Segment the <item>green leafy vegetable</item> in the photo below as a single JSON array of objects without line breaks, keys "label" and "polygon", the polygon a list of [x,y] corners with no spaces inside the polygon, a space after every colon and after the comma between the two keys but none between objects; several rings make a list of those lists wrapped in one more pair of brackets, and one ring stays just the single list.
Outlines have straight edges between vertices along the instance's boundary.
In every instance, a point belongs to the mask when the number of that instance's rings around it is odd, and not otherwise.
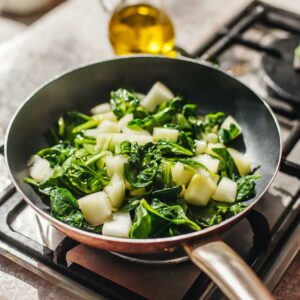
[{"label": "green leafy vegetable", "polygon": [[[174,224],[177,228],[177,233],[181,226],[186,227],[192,230],[201,230],[200,226],[194,222],[189,219],[186,215],[183,208],[179,204],[169,205],[160,201],[157,199],[153,199],[152,203],[150,204],[144,199],[140,201],[140,205],[136,208],[135,217],[130,233],[130,238],[140,238],[157,237],[161,235],[158,233],[163,233],[170,228],[175,229]],[[158,223],[160,228],[157,228]]]},{"label": "green leafy vegetable", "polygon": [[174,142],[167,140],[163,140],[165,139],[158,141],[158,147],[163,155],[168,156],[174,156],[172,155],[179,156],[193,156],[193,152],[190,150],[185,148]]},{"label": "green leafy vegetable", "polygon": [[161,159],[160,153],[156,147],[153,144],[149,143],[144,146],[136,147],[135,152],[130,154],[128,161],[124,166],[124,174],[126,179],[133,187],[138,188],[148,187],[146,186],[152,185],[158,172],[159,167],[159,163]]},{"label": "green leafy vegetable", "polygon": [[218,133],[219,138],[222,143],[226,143],[234,139],[238,136],[239,136],[240,132],[239,128],[234,124],[232,123],[231,122],[229,130],[221,128]]},{"label": "green leafy vegetable", "polygon": [[218,157],[221,161],[221,168],[220,168],[223,174],[224,175],[235,181],[239,178],[240,178],[240,175],[236,165],[234,161],[229,153],[226,148],[215,148],[211,149],[218,155]]},{"label": "green leafy vegetable", "polygon": [[205,131],[208,132],[214,128],[215,126],[219,127],[223,122],[225,120],[226,116],[223,112],[218,112],[216,113],[212,113],[208,114],[205,116],[204,125]]},{"label": "green leafy vegetable", "polygon": [[139,98],[136,94],[132,93],[125,89],[119,89],[116,91],[111,92],[111,97],[110,102],[113,112],[117,117],[119,119],[126,115],[126,114],[133,113],[135,112],[140,102]]},{"label": "green leafy vegetable", "polygon": [[152,220],[150,215],[147,209],[141,204],[135,209],[135,218],[132,225],[129,235],[130,238],[140,238],[140,239],[144,238],[148,238],[150,233],[151,233],[152,227]]},{"label": "green leafy vegetable", "polygon": [[244,176],[237,180],[237,201],[244,201],[249,199],[253,197],[255,194],[256,180],[258,180],[261,176],[258,174],[254,174],[252,175]]},{"label": "green leafy vegetable", "polygon": [[88,194],[97,192],[102,190],[109,182],[109,178],[104,170],[97,170],[89,165],[89,167],[84,160],[80,157],[72,156],[63,164],[63,168],[64,174],[62,179],[65,184],[75,192],[80,195]]},{"label": "green leafy vegetable", "polygon": [[71,226],[90,231],[101,232],[101,227],[94,227],[88,224],[85,220],[83,215],[79,209],[77,201],[70,191],[64,188],[54,188],[49,190],[50,200],[51,214],[56,218]]},{"label": "green leafy vegetable", "polygon": [[228,204],[223,203],[214,201],[212,201],[205,207],[189,206],[187,213],[188,217],[200,226],[204,227],[208,227],[219,224],[221,222],[225,219],[229,218],[242,211],[246,206],[240,203]]}]

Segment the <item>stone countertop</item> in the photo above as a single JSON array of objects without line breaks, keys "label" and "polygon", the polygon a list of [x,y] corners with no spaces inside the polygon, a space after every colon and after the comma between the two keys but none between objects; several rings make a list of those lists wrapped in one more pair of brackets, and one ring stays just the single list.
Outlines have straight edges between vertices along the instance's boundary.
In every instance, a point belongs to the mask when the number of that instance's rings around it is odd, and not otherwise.
[{"label": "stone countertop", "polygon": [[[44,82],[59,73],[82,64],[114,56],[107,38],[107,29],[108,15],[102,11],[98,0],[68,0],[28,27],[18,24],[14,24],[7,20],[0,19],[0,145],[3,141],[4,135],[8,122],[19,104],[35,89]],[[173,18],[175,24],[177,44],[192,52],[236,12],[248,4],[251,0],[227,0],[225,5],[223,0],[189,0],[185,1],[175,0],[165,0],[168,12]],[[31,273],[12,262],[0,256],[0,300],[9,299],[74,299],[73,296]],[[273,4],[300,13],[300,7],[299,0],[267,0]],[[0,192],[10,182],[4,163],[4,159],[0,156]],[[2,24],[10,29],[4,32]]]}]

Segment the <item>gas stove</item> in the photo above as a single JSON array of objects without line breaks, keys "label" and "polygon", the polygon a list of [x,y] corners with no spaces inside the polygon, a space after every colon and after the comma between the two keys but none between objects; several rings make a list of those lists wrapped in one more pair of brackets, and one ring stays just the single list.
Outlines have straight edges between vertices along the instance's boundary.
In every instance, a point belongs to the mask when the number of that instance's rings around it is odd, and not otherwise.
[{"label": "gas stove", "polygon": [[[178,49],[183,55],[211,63],[248,85],[269,103],[278,118],[284,143],[282,160],[280,170],[269,190],[251,213],[221,237],[244,258],[270,289],[274,292],[283,275],[299,253],[300,241],[300,226],[299,222],[300,210],[300,104],[297,100],[298,90],[289,89],[289,85],[283,84],[280,78],[274,78],[272,73],[265,67],[284,59],[277,46],[285,40],[295,39],[300,41],[300,16],[259,2],[254,2],[236,16],[205,43],[193,53],[187,53],[182,49]],[[193,265],[182,252],[144,256],[131,256],[115,253],[110,253],[90,248],[74,241],[58,232],[45,221],[36,215],[15,190],[6,174],[0,174],[0,254],[5,256],[53,283],[66,289],[78,298],[95,299],[107,298],[120,299],[222,299],[223,296],[214,283]],[[284,83],[289,78],[283,78]],[[1,157],[0,164],[4,163]]]}]

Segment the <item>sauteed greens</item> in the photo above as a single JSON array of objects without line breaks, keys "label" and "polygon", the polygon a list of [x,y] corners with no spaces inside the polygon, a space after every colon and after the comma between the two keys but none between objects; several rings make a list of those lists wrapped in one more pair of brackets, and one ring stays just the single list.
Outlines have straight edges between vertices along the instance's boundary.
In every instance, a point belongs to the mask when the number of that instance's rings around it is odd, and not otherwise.
[{"label": "sauteed greens", "polygon": [[145,96],[122,88],[111,92],[109,103],[100,104],[91,110],[92,114],[88,115],[74,111],[66,112],[47,134],[49,147],[40,150],[29,160],[29,177],[24,179],[38,190],[49,205],[52,216],[72,226],[85,230],[115,237],[148,238],[172,236],[199,230],[219,223],[243,210],[246,206],[243,202],[255,195],[255,182],[260,176],[251,172],[251,162],[247,156],[230,147],[232,140],[241,138],[242,130],[236,119],[221,112],[200,116],[196,105],[179,96],[175,97],[171,91],[158,81]]}]

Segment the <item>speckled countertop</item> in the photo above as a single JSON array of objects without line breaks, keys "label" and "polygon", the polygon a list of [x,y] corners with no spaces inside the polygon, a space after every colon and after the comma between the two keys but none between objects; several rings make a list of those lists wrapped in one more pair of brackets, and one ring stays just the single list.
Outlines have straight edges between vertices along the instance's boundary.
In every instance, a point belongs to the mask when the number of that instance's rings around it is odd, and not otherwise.
[{"label": "speckled countertop", "polygon": [[[107,27],[108,17],[102,10],[98,0],[69,0],[59,6],[29,27],[0,18],[0,143],[2,143],[7,125],[16,108],[25,98],[29,94],[40,85],[58,73],[85,63],[114,56],[107,38]],[[237,11],[243,8],[251,0],[227,0],[225,6],[223,0],[188,0],[184,1],[176,0],[166,0],[167,10],[173,18],[176,30],[177,44],[190,51],[193,50]],[[71,295],[26,270],[14,263],[0,256],[0,299],[75,299]],[[300,5],[299,0],[269,0],[269,2],[300,13]],[[4,159],[0,156],[0,191],[10,182],[4,163]]]}]

